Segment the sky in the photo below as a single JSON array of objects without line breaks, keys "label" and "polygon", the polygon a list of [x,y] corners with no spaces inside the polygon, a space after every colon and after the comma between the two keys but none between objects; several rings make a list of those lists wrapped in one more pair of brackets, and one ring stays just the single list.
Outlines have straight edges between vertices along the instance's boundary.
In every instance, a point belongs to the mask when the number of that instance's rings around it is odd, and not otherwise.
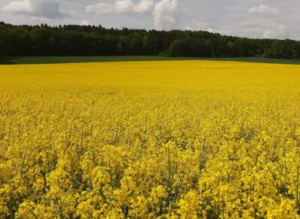
[{"label": "sky", "polygon": [[227,35],[231,35],[254,38],[264,38],[295,39],[300,40],[300,0],[0,0],[0,21],[13,24],[37,24],[46,23],[52,26],[63,24],[98,25],[108,28],[129,28],[167,30],[202,30],[219,33]]}]

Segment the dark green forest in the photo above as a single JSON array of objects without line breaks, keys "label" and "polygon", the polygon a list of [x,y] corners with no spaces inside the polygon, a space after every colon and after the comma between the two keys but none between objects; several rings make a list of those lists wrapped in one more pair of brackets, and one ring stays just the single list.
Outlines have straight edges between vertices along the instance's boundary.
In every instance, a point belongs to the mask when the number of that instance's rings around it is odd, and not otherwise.
[{"label": "dark green forest", "polygon": [[272,39],[253,39],[222,35],[205,31],[184,31],[176,30],[168,31],[129,29],[108,29],[101,26],[92,26],[66,25],[54,27],[43,24],[34,26],[24,25],[13,25],[0,22],[0,56],[105,56],[160,55],[174,57],[214,57],[218,58],[241,57],[261,57],[283,59],[300,59],[300,42],[288,39],[284,40]]}]

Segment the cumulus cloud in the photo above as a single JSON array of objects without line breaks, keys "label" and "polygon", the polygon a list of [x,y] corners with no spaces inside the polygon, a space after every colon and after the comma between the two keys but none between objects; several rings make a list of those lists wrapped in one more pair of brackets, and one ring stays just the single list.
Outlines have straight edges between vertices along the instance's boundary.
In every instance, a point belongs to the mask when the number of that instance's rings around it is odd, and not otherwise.
[{"label": "cumulus cloud", "polygon": [[289,37],[285,27],[284,25],[280,25],[277,29],[271,30],[269,30],[265,31],[263,38],[264,36],[264,38],[273,39],[285,39]]},{"label": "cumulus cloud", "polygon": [[143,14],[152,12],[154,6],[154,2],[151,0],[142,0],[139,2],[135,4],[133,1],[129,0],[121,0],[117,1],[113,4],[100,3],[89,5],[86,7],[86,11],[89,12],[99,13],[104,14],[113,14],[111,13],[120,14],[141,13]]},{"label": "cumulus cloud", "polygon": [[119,0],[121,1],[117,1],[115,4],[115,9],[119,11],[117,12],[121,12],[120,13],[127,10],[127,11],[132,9],[134,7],[134,3],[130,0]]},{"label": "cumulus cloud", "polygon": [[154,6],[154,2],[151,0],[141,0],[140,2],[135,5],[134,10],[139,13],[151,13],[153,10]]},{"label": "cumulus cloud", "polygon": [[154,27],[157,29],[172,29],[172,27],[174,24],[176,20],[174,15],[176,12],[177,14],[179,9],[177,0],[162,0],[155,5],[153,14],[154,18]]},{"label": "cumulus cloud", "polygon": [[17,13],[33,13],[34,9],[33,9],[32,5],[29,0],[26,0],[22,1],[12,1],[6,5],[2,8],[2,11],[5,11]]},{"label": "cumulus cloud", "polygon": [[194,31],[201,30],[205,30],[209,31],[207,30],[211,28],[209,28],[207,23],[199,21],[195,18],[193,18],[191,23],[190,23],[183,29],[190,30],[196,30]]},{"label": "cumulus cloud", "polygon": [[172,13],[178,13],[178,0],[161,0],[155,4],[153,0],[141,0],[135,4],[132,0],[119,0],[112,4],[102,3],[93,4],[86,7],[86,12],[105,14],[122,14],[137,15],[141,14],[151,16],[153,17],[153,24],[156,29],[170,29],[175,22],[175,17]]},{"label": "cumulus cloud", "polygon": [[64,16],[60,11],[59,3],[58,0],[46,0],[48,1],[42,0],[38,0],[34,1],[28,0],[17,0],[13,1],[10,1],[8,4],[1,8],[2,11],[10,12],[16,14],[26,15],[30,15],[34,17],[35,18],[39,18],[52,19],[59,18]]},{"label": "cumulus cloud", "polygon": [[85,26],[91,25],[90,24],[90,22],[86,20],[84,20],[80,22],[80,25]]},{"label": "cumulus cloud", "polygon": [[256,5],[251,7],[248,9],[248,13],[255,14],[271,15],[275,15],[279,13],[279,10],[276,8],[274,8],[270,6],[263,4],[259,4],[261,5]]},{"label": "cumulus cloud", "polygon": [[217,31],[212,28],[208,28],[207,31],[211,33],[216,33]]}]

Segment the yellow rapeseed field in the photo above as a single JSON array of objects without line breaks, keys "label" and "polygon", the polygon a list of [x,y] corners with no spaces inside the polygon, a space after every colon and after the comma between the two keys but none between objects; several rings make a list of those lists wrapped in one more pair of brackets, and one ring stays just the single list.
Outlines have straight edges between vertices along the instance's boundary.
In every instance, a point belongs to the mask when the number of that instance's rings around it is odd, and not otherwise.
[{"label": "yellow rapeseed field", "polygon": [[299,218],[300,204],[300,66],[290,65],[203,61],[160,61],[156,62],[127,62],[80,64],[28,65],[0,66],[0,218],[66,218],[210,218],[271,218],[278,219]]}]

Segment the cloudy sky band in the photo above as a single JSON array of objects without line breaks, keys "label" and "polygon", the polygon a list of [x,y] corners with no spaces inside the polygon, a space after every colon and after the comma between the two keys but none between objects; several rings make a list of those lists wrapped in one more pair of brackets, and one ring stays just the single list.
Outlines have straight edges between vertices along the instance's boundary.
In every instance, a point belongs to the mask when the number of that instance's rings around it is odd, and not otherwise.
[{"label": "cloudy sky band", "polygon": [[7,23],[20,24],[32,24],[47,23],[50,25],[64,24],[101,25],[105,27],[122,28],[122,27],[166,30],[175,29],[203,30],[225,34],[258,38],[278,38],[283,39],[287,38],[300,39],[300,31],[298,28],[300,8],[300,2],[295,0],[285,0],[284,2],[279,0],[223,0],[222,2],[215,0],[118,0],[114,1],[108,0],[33,0],[2,0],[0,3],[0,19]]}]

